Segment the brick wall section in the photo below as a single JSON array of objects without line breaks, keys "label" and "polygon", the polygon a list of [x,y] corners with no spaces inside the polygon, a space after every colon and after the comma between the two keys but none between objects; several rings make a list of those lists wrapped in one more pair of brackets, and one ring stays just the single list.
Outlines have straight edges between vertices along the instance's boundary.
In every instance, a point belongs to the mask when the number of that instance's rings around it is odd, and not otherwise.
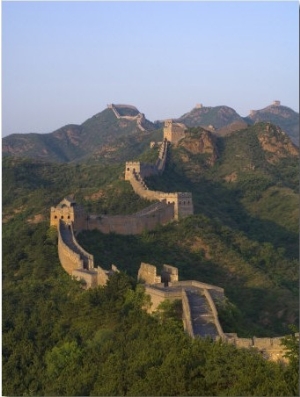
[{"label": "brick wall section", "polygon": [[88,220],[86,229],[91,230],[96,229],[106,234],[112,232],[125,235],[136,234],[140,234],[146,230],[152,230],[159,224],[166,224],[174,219],[174,208],[172,205],[168,205],[164,202],[156,203],[135,214],[129,215],[119,215],[115,216],[99,215],[91,215]]}]

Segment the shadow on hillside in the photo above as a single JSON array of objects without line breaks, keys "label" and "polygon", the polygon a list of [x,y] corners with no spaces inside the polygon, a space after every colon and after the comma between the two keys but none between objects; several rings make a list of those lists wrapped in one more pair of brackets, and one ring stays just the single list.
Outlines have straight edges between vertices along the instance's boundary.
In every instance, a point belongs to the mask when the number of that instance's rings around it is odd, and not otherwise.
[{"label": "shadow on hillside", "polygon": [[[167,226],[155,231],[136,236],[129,236],[113,234],[104,234],[97,230],[81,232],[78,237],[79,243],[89,252],[93,253],[96,265],[109,269],[113,263],[120,269],[136,279],[141,262],[148,263],[157,266],[157,274],[160,274],[163,264],[168,264],[178,268],[180,280],[194,279],[224,288],[226,297],[234,304],[234,310],[225,310],[221,317],[225,332],[236,332],[240,337],[257,336],[271,336],[280,335],[287,331],[287,320],[284,313],[282,318],[277,317],[278,311],[287,309],[286,300],[290,302],[289,304],[296,314],[296,298],[288,289],[268,287],[264,288],[245,287],[249,281],[249,277],[230,273],[218,263],[205,259],[201,252],[196,253],[178,244],[178,235],[176,235],[176,225]],[[175,234],[172,239],[172,232]]]},{"label": "shadow on hillside", "polygon": [[233,229],[244,232],[249,239],[258,241],[259,243],[268,242],[272,244],[277,248],[284,248],[286,252],[285,254],[287,258],[292,259],[298,258],[298,234],[291,231],[273,221],[258,218],[252,215],[248,212],[240,201],[242,192],[227,188],[223,184],[203,179],[193,190],[193,198],[195,214],[199,213],[207,216],[212,219],[216,219]]},{"label": "shadow on hillside", "polygon": [[[186,175],[183,170],[173,163],[166,168],[164,174],[147,179],[147,183],[150,189],[159,190],[166,192],[184,191],[193,193],[194,214],[202,214],[212,219],[218,220],[225,225],[237,230],[244,232],[249,239],[255,240],[261,243],[268,242],[272,244],[277,248],[284,248],[286,252],[286,257],[290,259],[294,258],[298,258],[298,234],[291,231],[273,221],[261,219],[250,214],[245,208],[241,202],[241,198],[245,192],[241,191],[238,187],[226,186],[225,184],[207,179],[200,175],[197,176],[197,182],[192,182]],[[260,192],[254,192],[256,195]]]}]

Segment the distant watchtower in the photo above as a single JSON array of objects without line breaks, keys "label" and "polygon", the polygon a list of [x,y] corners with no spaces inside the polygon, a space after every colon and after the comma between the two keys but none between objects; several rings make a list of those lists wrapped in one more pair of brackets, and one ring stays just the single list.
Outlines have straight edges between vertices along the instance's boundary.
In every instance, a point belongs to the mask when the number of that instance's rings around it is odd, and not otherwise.
[{"label": "distant watchtower", "polygon": [[280,106],[281,104],[282,103],[278,100],[274,100],[276,101],[273,101],[273,105],[276,106]]}]

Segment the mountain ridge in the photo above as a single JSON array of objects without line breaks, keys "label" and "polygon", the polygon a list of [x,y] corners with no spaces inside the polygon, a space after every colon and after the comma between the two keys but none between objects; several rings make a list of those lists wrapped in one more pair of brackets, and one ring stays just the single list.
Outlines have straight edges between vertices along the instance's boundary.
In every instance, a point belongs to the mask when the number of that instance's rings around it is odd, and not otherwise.
[{"label": "mountain ridge", "polygon": [[[161,134],[162,122],[156,121],[152,123],[134,105],[110,104],[107,108],[84,121],[81,125],[68,124],[50,133],[42,134],[37,133],[19,134],[12,134],[2,139],[2,156],[38,157],[50,161],[68,162],[77,161],[83,161],[89,158],[96,158],[100,156],[108,161],[114,161],[117,153],[120,154],[130,141],[139,142],[145,149],[145,144],[157,139]],[[287,107],[276,104],[269,106],[261,110],[253,111],[245,118],[241,117],[235,110],[227,106],[206,107],[199,105],[173,121],[182,123],[189,127],[202,127],[218,136],[225,136],[235,131],[244,129],[260,121],[270,122],[282,128],[296,145],[299,132],[299,123],[296,112]],[[138,154],[138,148],[131,147],[131,152]],[[127,157],[124,152],[123,160]]]}]

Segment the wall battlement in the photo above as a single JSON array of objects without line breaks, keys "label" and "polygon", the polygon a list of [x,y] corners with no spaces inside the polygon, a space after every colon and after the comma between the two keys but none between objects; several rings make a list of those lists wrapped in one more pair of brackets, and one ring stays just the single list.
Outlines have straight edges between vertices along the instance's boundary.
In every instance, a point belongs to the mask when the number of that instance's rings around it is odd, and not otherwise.
[{"label": "wall battlement", "polygon": [[141,163],[139,162],[126,162],[125,169],[125,180],[128,180],[131,184],[134,191],[141,197],[148,200],[163,201],[169,204],[174,204],[174,219],[177,220],[193,214],[194,212],[193,207],[192,194],[188,192],[181,192],[169,193],[150,190],[145,182],[144,178],[162,173],[164,170],[167,159],[168,140],[165,138],[160,148],[158,159],[155,166]]}]

